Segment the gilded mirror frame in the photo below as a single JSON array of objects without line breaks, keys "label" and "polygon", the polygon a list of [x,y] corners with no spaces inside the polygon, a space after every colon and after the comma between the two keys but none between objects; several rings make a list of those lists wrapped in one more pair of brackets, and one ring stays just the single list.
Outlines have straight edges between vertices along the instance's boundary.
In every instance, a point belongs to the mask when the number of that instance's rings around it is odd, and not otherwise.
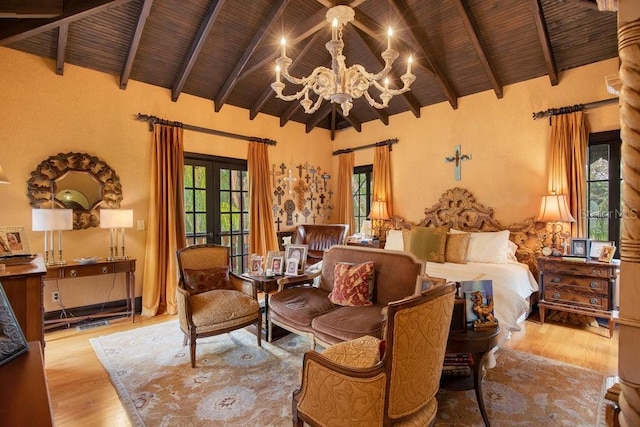
[{"label": "gilded mirror frame", "polygon": [[101,198],[94,203],[87,209],[73,209],[73,229],[82,229],[99,226],[99,207],[103,206],[113,209],[119,208],[122,200],[122,189],[119,178],[113,169],[105,162],[97,157],[84,153],[68,153],[60,153],[50,157],[39,164],[35,170],[31,172],[31,177],[27,182],[27,195],[33,208],[66,208],[63,202],[53,197],[58,193],[57,180],[62,179],[69,171],[86,172],[100,186],[99,191]]}]

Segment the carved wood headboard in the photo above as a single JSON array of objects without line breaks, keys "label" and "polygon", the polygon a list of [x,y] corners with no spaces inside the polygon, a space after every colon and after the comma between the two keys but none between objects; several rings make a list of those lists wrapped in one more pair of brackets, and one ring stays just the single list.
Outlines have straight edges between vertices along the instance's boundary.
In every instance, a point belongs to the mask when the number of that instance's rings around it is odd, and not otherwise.
[{"label": "carved wood headboard", "polygon": [[[522,263],[527,264],[536,279],[538,278],[537,258],[540,254],[542,243],[546,237],[546,232],[543,224],[535,222],[533,217],[527,218],[522,222],[504,226],[493,218],[493,209],[476,202],[475,197],[466,189],[455,187],[444,192],[437,203],[424,211],[425,216],[416,226],[437,226],[448,225],[452,228],[464,231],[495,231],[510,230],[510,238],[518,247],[516,254],[517,259]],[[399,217],[393,217],[385,223],[386,230],[409,228],[414,225]]]}]

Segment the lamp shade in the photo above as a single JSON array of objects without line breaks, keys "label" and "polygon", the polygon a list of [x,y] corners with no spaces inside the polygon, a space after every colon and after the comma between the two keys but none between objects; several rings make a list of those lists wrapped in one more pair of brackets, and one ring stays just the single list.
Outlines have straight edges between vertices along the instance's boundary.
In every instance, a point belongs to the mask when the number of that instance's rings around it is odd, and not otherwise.
[{"label": "lamp shade", "polygon": [[0,166],[0,184],[9,184],[10,182],[8,178],[1,165]]},{"label": "lamp shade", "polygon": [[32,209],[32,231],[39,231],[69,230],[73,230],[73,211],[70,209]]},{"label": "lamp shade", "polygon": [[539,222],[575,222],[574,218],[571,214],[569,210],[566,195],[551,194],[542,196],[540,208],[535,220]]},{"label": "lamp shade", "polygon": [[384,220],[389,219],[389,213],[388,215],[387,205],[385,201],[377,200],[372,203],[370,214],[368,218],[378,220]]},{"label": "lamp shade", "polygon": [[100,228],[106,228],[110,229],[115,228],[129,228],[133,227],[133,210],[129,209],[100,209]]}]

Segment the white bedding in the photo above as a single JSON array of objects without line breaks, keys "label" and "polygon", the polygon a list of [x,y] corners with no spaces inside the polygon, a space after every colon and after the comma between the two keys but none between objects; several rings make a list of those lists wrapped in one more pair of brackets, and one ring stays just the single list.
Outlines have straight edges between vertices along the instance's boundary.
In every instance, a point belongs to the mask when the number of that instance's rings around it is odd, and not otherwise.
[{"label": "white bedding", "polygon": [[440,263],[426,262],[425,273],[430,276],[444,278],[450,281],[483,280],[492,280],[494,303],[494,314],[503,330],[511,332],[520,330],[519,322],[526,318],[530,307],[528,297],[539,289],[538,285],[527,265],[514,262],[509,262],[504,264],[476,263],[470,262],[466,264],[448,263]]}]

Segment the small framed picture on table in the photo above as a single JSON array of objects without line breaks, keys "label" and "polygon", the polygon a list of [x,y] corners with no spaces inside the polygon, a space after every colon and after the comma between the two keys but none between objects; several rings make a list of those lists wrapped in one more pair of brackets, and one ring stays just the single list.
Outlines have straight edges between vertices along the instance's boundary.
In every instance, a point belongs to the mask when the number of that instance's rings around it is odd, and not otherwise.
[{"label": "small framed picture on table", "polygon": [[271,264],[267,267],[271,269],[273,275],[282,275],[283,271],[284,257],[282,256],[273,256],[271,259]]},{"label": "small framed picture on table", "polygon": [[284,275],[287,276],[294,276],[298,275],[298,265],[299,263],[297,259],[287,259],[286,264],[286,269]]},{"label": "small framed picture on table", "polygon": [[253,254],[250,258],[250,273],[254,275],[259,275],[263,273],[262,264],[263,258],[264,257]]},{"label": "small framed picture on table", "polygon": [[581,257],[588,257],[588,245],[589,239],[583,238],[572,238],[571,241],[571,255]]},{"label": "small framed picture on table", "polygon": [[610,263],[612,260],[616,250],[616,246],[602,246],[598,259],[598,261]]},{"label": "small framed picture on table", "polygon": [[614,246],[614,242],[612,241],[607,241],[591,240],[589,246],[589,257],[593,259],[599,259],[601,255],[602,248],[606,246]]}]

